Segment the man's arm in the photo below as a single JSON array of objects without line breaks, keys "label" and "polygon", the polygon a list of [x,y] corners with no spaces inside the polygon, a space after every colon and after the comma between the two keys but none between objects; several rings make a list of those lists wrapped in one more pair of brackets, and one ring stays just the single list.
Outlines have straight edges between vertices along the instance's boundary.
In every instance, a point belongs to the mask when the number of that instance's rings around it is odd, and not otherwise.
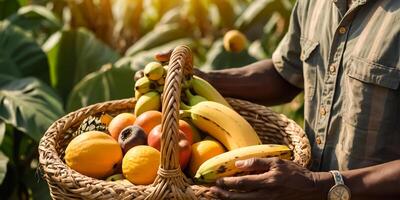
[{"label": "man's arm", "polygon": [[[217,181],[217,187],[212,187],[211,190],[214,194],[223,199],[241,199],[245,200],[254,199],[263,199],[270,200],[274,199],[287,200],[291,199],[304,200],[327,199],[327,195],[330,188],[335,184],[332,175],[328,172],[312,172],[290,161],[273,158],[267,158],[263,159],[248,159],[236,166],[248,171],[265,171],[264,173],[237,177],[229,177],[223,178]],[[387,200],[396,199],[400,199],[400,160],[369,167],[341,172],[345,183],[350,188],[352,199],[373,200],[379,200],[383,199]]]},{"label": "man's arm", "polygon": [[[369,167],[346,171],[341,172],[345,183],[350,189],[352,197],[352,200],[358,199],[362,200],[373,199],[383,199],[387,200],[392,199],[400,199],[400,160],[390,162],[386,163]],[[325,189],[324,193],[327,193],[330,188],[333,184],[333,180],[329,173],[330,172],[319,172],[319,178],[319,182],[323,183]]]},{"label": "man's arm", "polygon": [[210,82],[223,96],[238,98],[260,103],[267,105],[274,105],[289,102],[298,94],[302,91],[302,90],[292,85],[284,79],[279,74],[274,67],[271,59],[261,61],[239,68],[233,68],[221,70],[216,70],[208,72],[204,72],[197,70],[194,73]]}]

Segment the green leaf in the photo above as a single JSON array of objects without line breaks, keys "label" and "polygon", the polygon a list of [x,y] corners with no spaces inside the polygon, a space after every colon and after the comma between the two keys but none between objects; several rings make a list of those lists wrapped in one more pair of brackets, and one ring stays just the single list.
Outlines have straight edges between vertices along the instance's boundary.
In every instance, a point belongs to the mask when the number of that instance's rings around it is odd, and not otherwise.
[{"label": "green leaf", "polygon": [[158,46],[162,45],[171,41],[186,37],[190,35],[192,33],[185,28],[178,24],[165,24],[167,25],[162,25],[158,26],[144,36],[140,39],[126,51],[125,55],[128,56],[132,56],[141,51],[148,50]]},{"label": "green leaf", "polygon": [[165,52],[175,48],[176,47],[180,45],[186,45],[193,49],[195,45],[195,43],[193,39],[189,38],[184,38],[180,39],[174,40],[164,44],[145,51],[141,51],[132,56],[123,57],[114,64],[117,66],[124,66],[128,65],[131,69],[135,71],[141,69],[143,69],[146,64],[152,61],[154,61],[154,57],[156,53]]},{"label": "green leaf", "polygon": [[6,125],[1,119],[0,121],[0,145],[1,145],[4,138],[4,137],[6,130]]},{"label": "green leaf", "polygon": [[[31,195],[32,200],[51,200],[49,189],[49,188],[45,180],[42,179],[40,175],[36,169],[28,169],[25,174],[23,180],[22,180],[25,184],[32,191],[32,197]],[[39,162],[35,159],[34,160],[34,164],[35,163]]]},{"label": "green leaf", "polygon": [[39,44],[43,44],[48,38],[52,34],[62,28],[62,23],[50,10],[45,7],[36,5],[28,5],[30,6],[21,7],[18,12],[12,15],[8,19],[11,24],[15,25],[20,27],[29,33]]},{"label": "green leaf", "polygon": [[[286,13],[291,10],[287,8],[288,4],[287,0],[260,0],[258,1],[253,1],[246,9],[238,18],[235,23],[235,27],[243,32],[247,33],[251,33],[254,35],[249,39],[253,39],[261,37],[262,31],[264,25],[275,12]],[[290,7],[290,2],[289,5]]]},{"label": "green leaf", "polygon": [[0,20],[2,20],[6,18],[8,16],[17,11],[20,6],[19,2],[16,0],[0,0]]},{"label": "green leaf", "polygon": [[73,88],[67,103],[67,110],[72,111],[85,106],[96,103],[101,102],[117,99],[129,98],[134,96],[134,82],[133,78],[135,71],[134,71],[128,67],[117,68],[110,65],[104,65],[101,70],[89,74]]},{"label": "green leaf", "polygon": [[38,142],[41,137],[48,127],[63,114],[62,103],[52,89],[42,82],[35,78],[25,78],[21,79],[13,80],[0,88],[0,119],[4,120],[8,124],[12,125],[19,130],[25,133],[37,142]]},{"label": "green leaf", "polygon": [[80,29],[76,30],[64,30],[53,35],[44,46],[44,48],[48,53],[48,57],[50,65],[50,74],[52,86],[56,88],[63,99],[67,97],[73,86],[88,74],[97,70],[103,65],[107,63],[113,63],[120,57],[117,53],[99,40],[90,32],[84,29]]},{"label": "green leaf", "polygon": [[0,185],[1,185],[6,175],[7,171],[7,164],[9,160],[7,156],[1,151],[0,152]]},{"label": "green leaf", "polygon": [[21,29],[15,26],[11,25],[7,22],[0,22],[0,74],[3,74],[19,78],[30,76],[36,77],[46,82],[49,82],[49,69],[46,54],[42,50],[40,46],[32,39]]},{"label": "green leaf", "polygon": [[257,59],[253,57],[245,50],[244,50],[239,53],[229,52],[224,49],[222,40],[217,40],[213,45],[209,51],[207,55],[207,59],[206,63],[202,66],[202,69],[207,70],[213,70],[229,68],[235,67],[239,67],[250,64],[257,61]]}]

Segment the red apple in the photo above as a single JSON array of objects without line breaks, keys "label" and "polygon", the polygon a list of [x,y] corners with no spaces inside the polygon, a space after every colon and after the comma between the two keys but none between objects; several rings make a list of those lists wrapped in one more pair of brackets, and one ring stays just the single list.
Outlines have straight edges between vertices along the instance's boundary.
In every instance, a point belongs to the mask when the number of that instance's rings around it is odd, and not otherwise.
[{"label": "red apple", "polygon": [[[184,169],[190,159],[191,151],[191,145],[190,141],[186,138],[186,133],[180,130],[179,131],[179,140],[178,144],[179,148],[179,160],[181,168]],[[162,134],[161,129],[161,124],[160,124],[156,126],[150,131],[150,132],[147,138],[148,145],[160,150],[161,146],[161,138]]]}]

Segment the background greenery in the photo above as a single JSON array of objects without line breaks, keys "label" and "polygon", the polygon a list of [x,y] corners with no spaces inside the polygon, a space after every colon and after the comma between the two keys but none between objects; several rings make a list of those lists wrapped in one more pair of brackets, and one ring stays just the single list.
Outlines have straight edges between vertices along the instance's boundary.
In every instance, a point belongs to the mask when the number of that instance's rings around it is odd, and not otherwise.
[{"label": "background greenery", "polygon": [[[93,103],[133,96],[133,74],[151,60],[156,52],[169,50],[180,44],[185,44],[191,47],[195,56],[195,65],[203,70],[220,69],[227,67],[239,67],[261,59],[269,58],[286,31],[290,14],[294,0],[158,0],[0,0],[0,185],[0,194],[2,199],[50,199],[46,183],[41,178],[41,173],[37,171],[38,157],[37,146],[42,135],[52,122],[69,112]],[[248,48],[239,54],[231,53],[224,51],[221,40],[224,33],[231,29],[237,29],[245,33],[250,42]],[[272,109],[285,114],[299,123],[303,123],[303,111],[302,94],[292,102]]]}]

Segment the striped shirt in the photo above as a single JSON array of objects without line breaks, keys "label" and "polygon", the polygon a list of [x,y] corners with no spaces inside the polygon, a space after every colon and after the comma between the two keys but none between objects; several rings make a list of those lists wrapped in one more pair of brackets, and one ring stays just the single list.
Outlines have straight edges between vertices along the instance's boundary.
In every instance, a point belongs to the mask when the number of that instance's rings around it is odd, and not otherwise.
[{"label": "striped shirt", "polygon": [[312,148],[312,169],[316,171],[325,171],[333,169],[345,170],[369,166],[393,160],[400,159],[400,91],[399,87],[400,79],[400,0],[354,0],[351,7],[347,9],[347,0],[298,0],[294,7],[288,32],[274,53],[272,58],[276,69],[284,79],[296,86],[304,89],[305,97],[304,113],[305,117],[305,130],[309,138]]}]

